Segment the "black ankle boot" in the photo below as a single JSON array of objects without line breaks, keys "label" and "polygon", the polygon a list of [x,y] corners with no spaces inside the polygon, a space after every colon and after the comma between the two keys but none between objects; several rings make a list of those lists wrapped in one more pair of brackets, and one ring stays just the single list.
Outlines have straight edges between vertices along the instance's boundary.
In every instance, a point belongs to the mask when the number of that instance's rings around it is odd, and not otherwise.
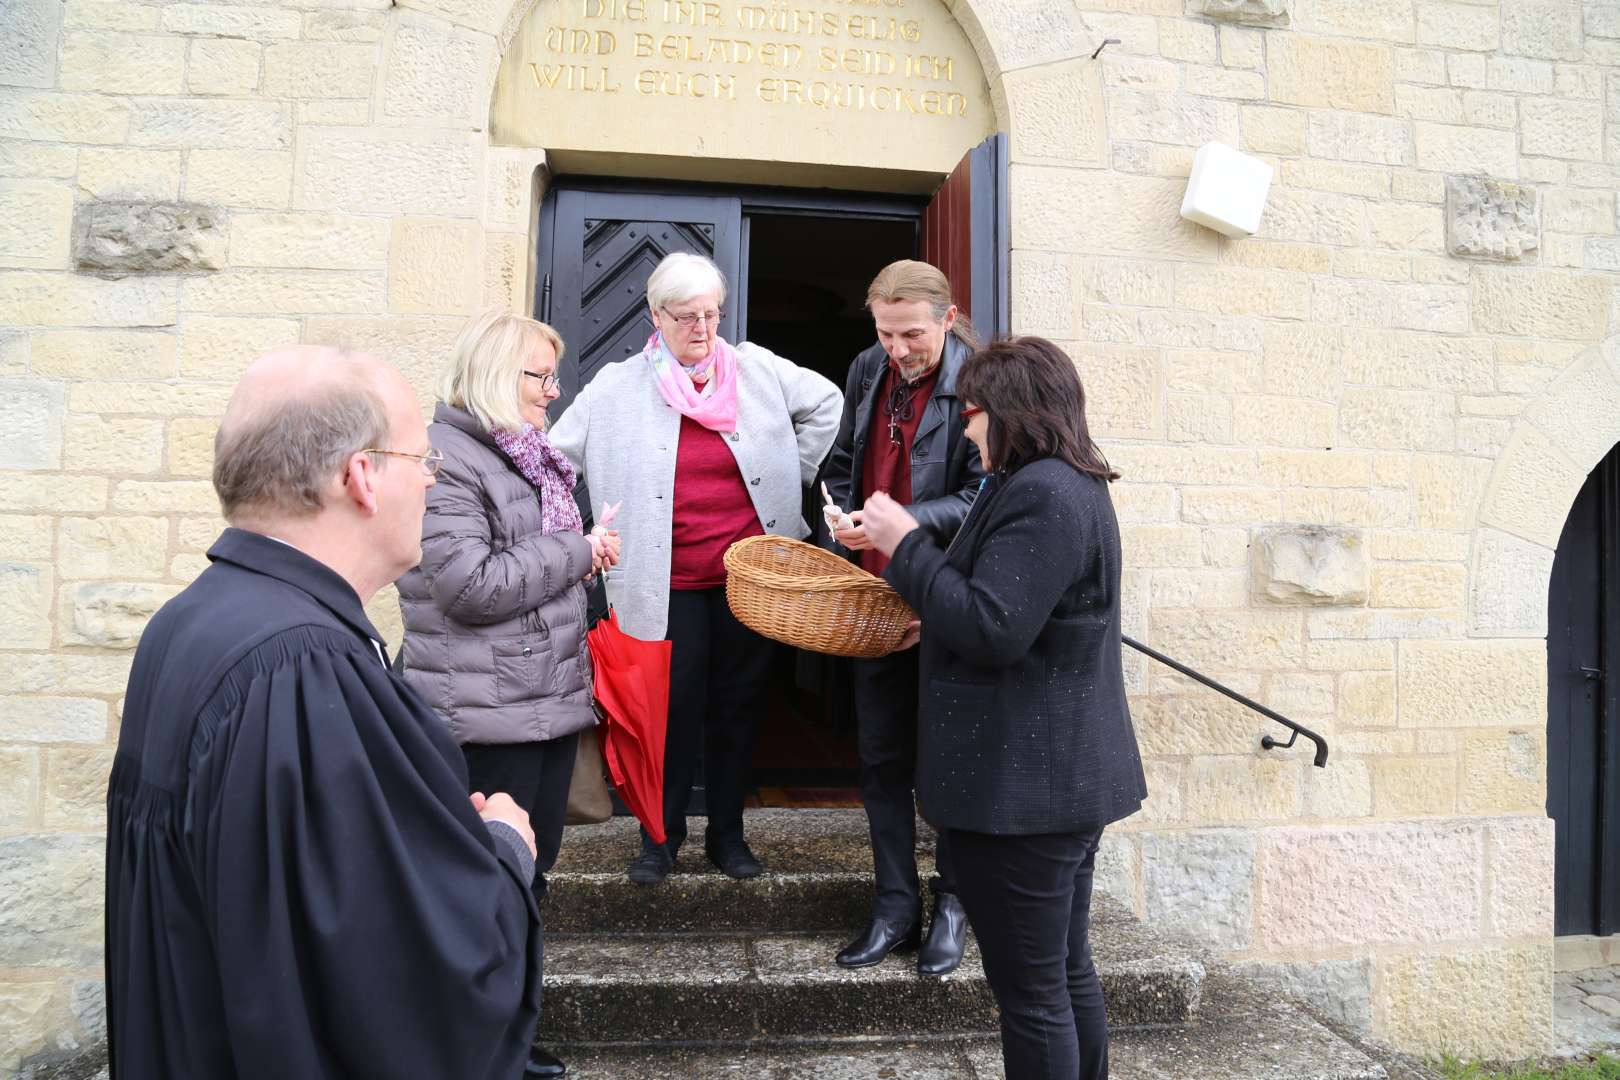
[{"label": "black ankle boot", "polygon": [[880,963],[889,953],[910,951],[917,948],[921,930],[920,913],[914,919],[901,921],[892,921],[886,918],[874,917],[860,936],[835,955],[835,963],[844,968],[862,968]]},{"label": "black ankle boot", "polygon": [[965,912],[958,897],[952,893],[937,893],[928,933],[919,951],[918,972],[923,975],[945,975],[956,969],[962,960],[968,923]]}]

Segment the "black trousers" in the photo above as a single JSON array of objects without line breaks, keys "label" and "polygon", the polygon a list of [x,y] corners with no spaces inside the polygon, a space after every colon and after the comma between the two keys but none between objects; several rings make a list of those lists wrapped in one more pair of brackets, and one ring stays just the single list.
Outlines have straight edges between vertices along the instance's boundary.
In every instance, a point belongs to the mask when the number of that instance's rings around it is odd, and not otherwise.
[{"label": "black trousers", "polygon": [[529,814],[537,849],[534,889],[537,899],[543,899],[546,891],[545,873],[554,865],[560,849],[569,788],[577,751],[578,732],[549,741],[507,744],[463,744],[462,751],[468,767],[470,790],[490,794],[504,791]]},{"label": "black trousers", "polygon": [[[919,687],[918,650],[914,648],[887,656],[851,662],[861,775],[861,795],[868,819],[873,852],[876,885],[873,917],[899,921],[915,919],[921,903],[915,849],[915,781]],[[955,892],[949,845],[943,834],[936,845],[935,892]]]},{"label": "black trousers", "polygon": [[750,784],[752,764],[772,656],[772,643],[739,623],[728,608],[724,588],[670,591],[667,637],[672,642],[669,714],[665,748],[664,819],[670,855],[674,856],[687,837],[686,810],[702,756],[707,818],[706,844],[721,846],[743,840],[743,806]]},{"label": "black trousers", "polygon": [[959,894],[980,947],[985,973],[999,1006],[1006,1080],[1106,1080],[1108,1069],[1107,1026],[1104,999],[1089,945],[1089,915],[1095,857],[1102,829],[1078,833],[1023,836],[1003,836],[948,830],[958,875]]}]

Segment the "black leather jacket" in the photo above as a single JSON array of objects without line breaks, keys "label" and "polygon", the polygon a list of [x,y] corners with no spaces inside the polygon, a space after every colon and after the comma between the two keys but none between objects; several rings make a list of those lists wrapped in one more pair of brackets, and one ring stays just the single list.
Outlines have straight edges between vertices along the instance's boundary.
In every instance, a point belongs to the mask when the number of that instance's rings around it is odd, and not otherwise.
[{"label": "black leather jacket", "polygon": [[[978,490],[983,474],[977,449],[964,435],[961,408],[955,389],[956,375],[972,350],[954,334],[947,334],[940,371],[913,442],[911,461],[912,501],[907,509],[941,546],[948,544],[964,520]],[[834,502],[847,511],[861,508],[869,492],[859,491],[866,444],[872,428],[872,415],[889,358],[880,344],[859,353],[850,366],[839,430],[822,475]],[[833,541],[818,513],[816,534],[819,544],[854,560],[858,557]]]}]

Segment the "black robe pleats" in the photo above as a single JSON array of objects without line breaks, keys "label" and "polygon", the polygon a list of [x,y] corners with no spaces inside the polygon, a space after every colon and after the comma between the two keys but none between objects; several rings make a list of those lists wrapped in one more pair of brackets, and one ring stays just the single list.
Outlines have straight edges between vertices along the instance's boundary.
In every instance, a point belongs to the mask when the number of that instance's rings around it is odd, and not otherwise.
[{"label": "black robe pleats", "polygon": [[521,1072],[538,1014],[541,959],[537,911],[517,857],[490,833],[468,802],[464,761],[439,720],[389,668],[354,590],[328,568],[277,540],[231,529],[210,550],[211,567],[153,618],[136,653],[108,796],[106,955],[112,1074],[118,1080],[318,1080],[355,1077],[514,1080]]}]

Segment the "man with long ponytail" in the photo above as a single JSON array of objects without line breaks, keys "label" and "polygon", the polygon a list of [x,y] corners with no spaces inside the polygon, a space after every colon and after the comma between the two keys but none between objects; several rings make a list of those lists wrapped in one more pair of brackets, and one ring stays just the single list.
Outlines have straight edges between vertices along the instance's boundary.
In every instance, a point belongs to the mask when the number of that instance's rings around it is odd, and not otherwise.
[{"label": "man with long ponytail", "polygon": [[[840,428],[823,474],[832,505],[859,508],[873,492],[883,491],[906,508],[944,546],[964,520],[983,475],[975,448],[963,435],[964,423],[955,388],[956,373],[978,344],[967,317],[958,310],[945,275],[928,263],[902,259],[883,268],[870,285],[867,298],[879,342],[856,356],[850,367]],[[925,941],[915,849],[915,781],[918,692],[917,649],[908,646],[888,656],[853,662],[854,697],[861,764],[861,789],[873,846],[876,888],[871,920],[863,933],[836,956],[837,964],[854,969],[878,963],[891,952],[920,947],[917,970],[924,975],[944,975],[960,965],[967,925],[952,877],[950,855],[942,843],[936,852],[933,911]],[[829,520],[821,533],[827,546],[877,575],[889,560],[866,539],[859,510],[851,510],[850,521]]]}]

